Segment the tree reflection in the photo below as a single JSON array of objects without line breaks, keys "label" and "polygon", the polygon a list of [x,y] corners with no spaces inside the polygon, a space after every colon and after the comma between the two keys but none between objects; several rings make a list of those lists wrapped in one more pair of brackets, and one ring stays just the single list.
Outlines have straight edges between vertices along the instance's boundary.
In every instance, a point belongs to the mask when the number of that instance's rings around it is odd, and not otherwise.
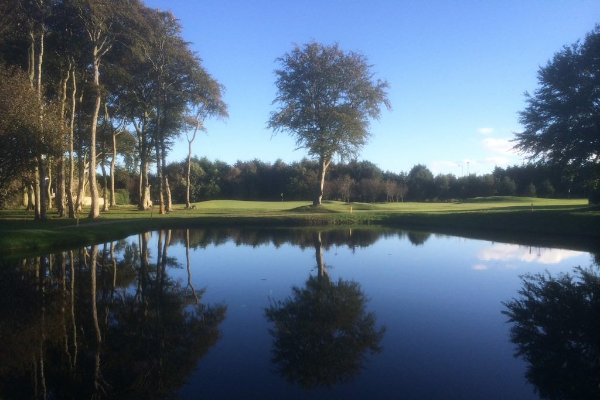
[{"label": "tree reflection", "polygon": [[509,322],[513,323],[511,330],[511,340],[516,346],[516,355],[524,358],[528,363],[526,377],[536,388],[542,398],[579,400],[600,398],[600,279],[598,267],[583,268],[577,267],[572,274],[563,274],[553,278],[549,273],[522,276],[523,286],[519,293],[520,297],[504,304],[506,308],[502,313],[509,317]]},{"label": "tree reflection", "polygon": [[376,318],[373,312],[366,313],[367,299],[357,282],[340,279],[336,282],[331,281],[326,271],[323,259],[321,233],[314,233],[315,254],[318,270],[317,276],[310,276],[304,287],[292,287],[293,295],[283,301],[273,301],[265,311],[266,319],[274,325],[274,329],[268,330],[274,338],[272,356],[272,360],[277,366],[278,372],[289,381],[310,389],[319,386],[330,387],[338,382],[346,382],[354,379],[358,376],[365,361],[367,350],[372,354],[382,351],[379,345],[386,328],[375,329]]},{"label": "tree reflection", "polygon": [[409,231],[407,234],[408,239],[413,246],[421,246],[430,238],[431,234],[427,232],[413,231]]},{"label": "tree reflection", "polygon": [[[305,228],[299,229],[260,229],[250,228],[228,229],[217,228],[213,229],[202,229],[173,231],[173,240],[182,244],[188,243],[190,249],[205,248],[210,245],[219,246],[231,241],[238,245],[245,245],[255,247],[266,245],[272,245],[277,248],[285,244],[290,244],[304,249],[314,247],[313,239],[317,231]],[[336,229],[320,232],[323,248],[328,249],[334,246],[345,246],[353,250],[357,248],[365,248],[372,245],[382,237],[389,238],[397,237],[399,239],[405,238],[407,232],[394,229],[376,229],[364,228]],[[430,234],[425,234],[425,241]]]},{"label": "tree reflection", "polygon": [[15,264],[0,263],[0,340],[3,349],[0,353],[0,398],[56,398],[73,399],[106,398],[166,398],[181,387],[199,361],[220,338],[219,326],[225,318],[227,306],[202,304],[202,291],[196,293],[195,300],[191,305],[187,290],[169,276],[168,269],[174,262],[167,254],[170,243],[170,232],[160,232],[156,257],[151,257],[150,234],[140,234],[138,243],[111,243],[102,247],[96,245],[73,252],[66,252],[28,260]]}]

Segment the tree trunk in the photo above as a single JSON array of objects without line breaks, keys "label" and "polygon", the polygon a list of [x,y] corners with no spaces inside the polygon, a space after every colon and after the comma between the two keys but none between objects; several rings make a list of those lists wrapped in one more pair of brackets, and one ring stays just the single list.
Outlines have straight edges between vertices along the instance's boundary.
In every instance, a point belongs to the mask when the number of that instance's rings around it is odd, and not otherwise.
[{"label": "tree trunk", "polygon": [[161,101],[162,99],[160,75],[158,85],[159,90],[157,98],[156,123],[156,136],[155,140],[156,156],[157,175],[159,183],[159,211],[161,215],[166,213],[164,200],[165,200],[164,174],[163,176],[164,169],[162,165],[164,159],[164,154],[161,154],[161,151],[164,151],[164,147],[160,146],[165,143],[162,134],[161,124],[162,122],[161,118],[162,106]]},{"label": "tree trunk", "polygon": [[193,143],[196,137],[198,130],[200,126],[200,121],[201,120],[197,119],[197,123],[191,140],[190,141],[189,137],[186,132],[186,136],[188,140],[188,156],[187,163],[186,186],[186,209],[189,209],[191,207],[190,200],[190,179],[191,167],[192,149]]},{"label": "tree trunk", "polygon": [[34,201],[35,192],[34,185],[30,182],[28,183],[27,184],[27,211],[31,211],[35,210],[35,199]]},{"label": "tree trunk", "polygon": [[164,188],[164,184],[161,164],[162,160],[160,153],[160,149],[159,140],[157,140],[155,145],[156,153],[156,167],[157,175],[159,183],[159,213],[161,214],[165,214],[164,199],[163,192]]},{"label": "tree trunk", "polygon": [[191,162],[192,142],[189,142],[189,150],[187,162],[186,184],[186,209],[190,209],[191,205],[190,200],[190,182]]},{"label": "tree trunk", "polygon": [[116,139],[117,133],[113,131],[112,138],[112,157],[110,165],[110,207],[116,207],[115,188],[115,170],[117,154],[117,141]]},{"label": "tree trunk", "polygon": [[[84,150],[84,144],[82,130],[82,113],[79,113],[77,124],[79,129],[78,140],[78,192],[75,207],[76,212],[82,212],[82,205],[84,201],[85,193],[86,176],[85,167],[87,156]],[[80,109],[83,109],[83,101],[84,95],[83,90],[80,95],[78,100],[80,105]]]},{"label": "tree trunk", "polygon": [[[42,156],[38,156],[38,181],[40,182],[39,199],[39,220],[47,220],[47,215],[46,210],[47,204],[46,193],[47,195],[46,184],[46,172],[44,162]],[[38,207],[36,204],[36,210]]]},{"label": "tree trunk", "polygon": [[80,142],[80,149],[78,153],[78,189],[77,196],[76,200],[75,207],[76,212],[81,212],[83,203],[84,203],[85,193],[86,171],[85,167],[86,163],[86,156],[83,152],[83,146]]},{"label": "tree trunk", "polygon": [[[58,214],[60,218],[66,217],[66,210],[65,206],[66,202],[66,190],[65,161],[64,148],[62,153],[58,159],[57,164],[57,192],[55,197]],[[60,115],[62,123],[66,126],[66,116],[65,116],[67,93],[67,86],[70,75],[70,66],[65,78],[61,80],[60,92],[61,106],[61,110]]]},{"label": "tree trunk", "polygon": [[144,200],[143,195],[144,191],[143,186],[143,166],[144,162],[141,158],[140,161],[140,171],[138,179],[138,210],[143,210],[144,208],[143,202]]},{"label": "tree trunk", "polygon": [[167,174],[166,171],[166,146],[164,142],[164,137],[161,142],[161,146],[162,166],[161,164],[163,183],[164,198],[165,204],[165,212],[172,212],[171,195]]},{"label": "tree trunk", "polygon": [[25,208],[27,211],[27,193],[28,191],[27,186],[28,188],[27,182],[23,181],[22,180],[21,193],[21,206]]},{"label": "tree trunk", "polygon": [[57,167],[57,191],[55,199],[57,209],[59,217],[62,218],[66,217],[65,200],[65,188],[66,190],[65,181],[65,159],[64,155],[61,155],[58,160]]},{"label": "tree trunk", "polygon": [[74,168],[75,168],[74,159],[74,128],[76,104],[76,94],[77,92],[75,68],[71,70],[73,86],[71,100],[71,111],[69,129],[69,177],[66,189],[69,213],[69,218],[75,218],[75,206],[73,196]]},{"label": "tree trunk", "polygon": [[35,219],[38,220],[41,218],[40,209],[40,205],[41,203],[40,198],[40,194],[41,190],[40,185],[39,162],[37,162],[35,167],[34,170],[34,203]]},{"label": "tree trunk", "polygon": [[51,157],[47,157],[47,166],[46,177],[49,178],[45,180],[46,190],[46,200],[47,208],[45,209],[49,209],[53,208],[52,199],[52,186],[53,182],[52,171],[52,159]]},{"label": "tree trunk", "polygon": [[98,191],[96,179],[96,139],[98,118],[100,109],[101,100],[99,76],[100,60],[99,54],[100,50],[97,45],[95,45],[93,55],[94,79],[93,81],[95,89],[95,102],[92,117],[90,131],[90,156],[88,177],[91,197],[91,205],[88,217],[92,219],[100,216],[99,206]]},{"label": "tree trunk", "polygon": [[148,178],[149,168],[149,160],[145,159],[141,161],[140,178],[141,176],[140,195],[140,202],[141,210],[148,210],[152,205],[150,193],[150,187]]},{"label": "tree trunk", "polygon": [[104,156],[102,157],[101,168],[103,179],[103,206],[102,211],[104,212],[108,211],[108,180],[106,174],[105,161]]},{"label": "tree trunk", "polygon": [[139,189],[138,208],[140,210],[147,210],[153,206],[150,195],[150,187],[148,178],[149,170],[149,162],[152,148],[152,144],[147,142],[147,123],[149,116],[148,112],[145,112],[139,124],[134,118],[132,122],[137,135],[138,143],[138,149],[140,165],[140,173],[138,191]]},{"label": "tree trunk", "polygon": [[313,201],[313,206],[320,206],[322,203],[322,199],[324,191],[324,185],[325,181],[326,171],[331,162],[330,160],[321,159],[319,164],[318,187],[315,198]]},{"label": "tree trunk", "polygon": [[164,179],[165,181],[165,187],[166,207],[166,211],[171,213],[172,209],[172,198],[168,178],[165,173]]}]

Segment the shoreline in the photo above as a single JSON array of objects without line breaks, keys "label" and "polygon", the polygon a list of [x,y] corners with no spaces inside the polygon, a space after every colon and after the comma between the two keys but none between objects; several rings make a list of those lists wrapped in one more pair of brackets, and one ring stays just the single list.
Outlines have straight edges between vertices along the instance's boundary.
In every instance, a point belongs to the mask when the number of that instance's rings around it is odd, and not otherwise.
[{"label": "shoreline", "polygon": [[363,228],[368,226],[421,231],[479,239],[538,246],[563,247],[600,253],[600,211],[596,208],[579,207],[567,209],[543,209],[531,211],[524,207],[494,208],[464,211],[434,212],[410,212],[371,210],[348,212],[342,212],[325,208],[316,210],[304,207],[299,209],[276,212],[257,212],[252,214],[247,211],[232,210],[218,213],[190,213],[186,210],[178,210],[166,215],[156,215],[152,212],[140,212],[129,210],[120,210],[118,215],[103,214],[104,218],[92,220],[82,219],[74,224],[75,220],[57,219],[40,222],[30,220],[0,219],[0,259],[27,253],[38,254],[61,249],[78,247],[120,239],[141,232],[161,229],[216,228],[315,228],[332,229],[344,227]]}]

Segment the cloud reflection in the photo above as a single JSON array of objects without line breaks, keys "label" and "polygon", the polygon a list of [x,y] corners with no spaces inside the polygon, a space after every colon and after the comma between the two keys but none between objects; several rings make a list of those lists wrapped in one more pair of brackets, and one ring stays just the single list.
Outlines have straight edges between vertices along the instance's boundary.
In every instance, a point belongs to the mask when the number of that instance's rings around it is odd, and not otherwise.
[{"label": "cloud reflection", "polygon": [[501,244],[485,248],[480,251],[478,255],[480,260],[489,261],[509,261],[536,262],[542,264],[556,264],[567,259],[582,255],[585,253],[570,250],[543,248],[505,244]]}]

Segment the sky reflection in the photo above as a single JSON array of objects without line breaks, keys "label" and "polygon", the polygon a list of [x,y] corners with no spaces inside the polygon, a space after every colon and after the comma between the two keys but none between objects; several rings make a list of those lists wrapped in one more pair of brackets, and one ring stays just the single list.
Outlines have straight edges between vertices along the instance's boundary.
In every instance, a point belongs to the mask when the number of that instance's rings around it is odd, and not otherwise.
[{"label": "sky reflection", "polygon": [[[554,264],[558,264],[566,260],[586,255],[586,253],[577,251],[562,249],[545,248],[507,244],[494,244],[481,249],[478,254],[478,259],[484,261],[499,261],[503,262],[518,261],[528,263],[535,263],[549,265]],[[472,269],[488,269],[482,264],[477,264]],[[514,264],[506,264],[506,268],[515,267]]]}]

